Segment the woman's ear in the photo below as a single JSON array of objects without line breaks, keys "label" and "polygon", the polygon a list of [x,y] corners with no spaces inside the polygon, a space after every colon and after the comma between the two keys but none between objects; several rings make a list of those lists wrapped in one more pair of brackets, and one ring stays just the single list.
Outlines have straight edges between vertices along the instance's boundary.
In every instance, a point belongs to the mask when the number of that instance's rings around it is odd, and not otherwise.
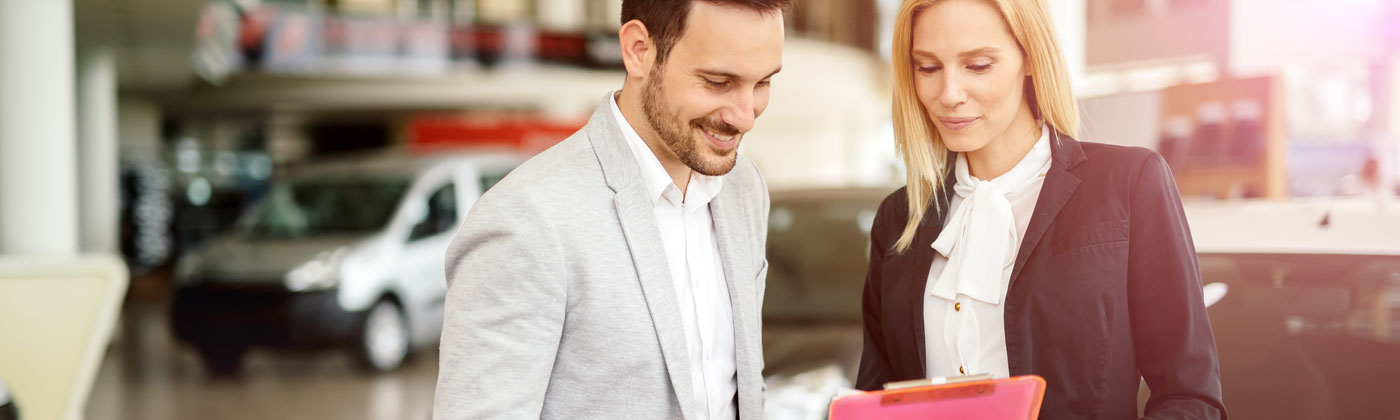
[{"label": "woman's ear", "polygon": [[640,21],[634,19],[624,24],[619,30],[622,58],[629,78],[643,78],[650,73],[656,58],[656,50],[654,42],[644,24]]}]

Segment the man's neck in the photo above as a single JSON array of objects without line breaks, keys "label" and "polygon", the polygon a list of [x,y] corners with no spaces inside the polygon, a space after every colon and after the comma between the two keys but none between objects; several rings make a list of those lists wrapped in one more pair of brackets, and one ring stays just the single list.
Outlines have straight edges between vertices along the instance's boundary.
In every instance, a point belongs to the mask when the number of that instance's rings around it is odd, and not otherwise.
[{"label": "man's neck", "polygon": [[641,94],[639,89],[630,91],[626,87],[618,93],[615,99],[627,123],[638,135],[661,164],[684,198],[693,170],[687,166],[667,147],[660,140],[660,136],[649,124],[641,104]]}]

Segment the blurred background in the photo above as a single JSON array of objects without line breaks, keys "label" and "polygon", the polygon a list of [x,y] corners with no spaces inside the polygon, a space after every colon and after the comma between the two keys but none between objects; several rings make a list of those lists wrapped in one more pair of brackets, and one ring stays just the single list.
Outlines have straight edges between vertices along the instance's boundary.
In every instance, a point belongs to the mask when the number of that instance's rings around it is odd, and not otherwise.
[{"label": "blurred background", "polygon": [[[444,288],[443,250],[474,200],[518,163],[581,128],[594,107],[623,81],[616,35],[620,0],[0,0],[0,418],[17,407],[21,418],[158,419],[286,418],[427,419],[431,413]],[[1233,418],[1400,419],[1400,248],[1400,39],[1400,2],[1381,0],[1048,0],[1081,105],[1082,140],[1151,148],[1167,158],[1186,201],[1219,348],[1226,402]],[[861,344],[859,299],[875,205],[904,181],[890,123],[889,43],[898,0],[800,0],[788,14],[783,73],[775,78],[771,103],[741,150],[760,166],[773,192],[764,339],[769,419],[822,419],[831,396],[853,379]]]}]

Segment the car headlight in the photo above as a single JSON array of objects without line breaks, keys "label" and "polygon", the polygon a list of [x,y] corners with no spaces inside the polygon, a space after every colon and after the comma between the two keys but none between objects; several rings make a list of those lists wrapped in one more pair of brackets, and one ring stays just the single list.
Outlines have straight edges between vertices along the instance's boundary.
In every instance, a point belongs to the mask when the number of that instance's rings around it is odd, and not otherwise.
[{"label": "car headlight", "polygon": [[322,252],[315,258],[291,270],[286,277],[286,286],[293,291],[305,291],[322,290],[330,288],[338,283],[340,275],[340,266],[346,251],[342,248],[329,252]]}]

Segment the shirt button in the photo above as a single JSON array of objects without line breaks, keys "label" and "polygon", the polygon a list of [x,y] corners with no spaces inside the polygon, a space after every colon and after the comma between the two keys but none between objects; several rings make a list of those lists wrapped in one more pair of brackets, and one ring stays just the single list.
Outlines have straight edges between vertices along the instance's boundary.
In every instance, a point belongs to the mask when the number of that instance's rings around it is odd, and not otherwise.
[{"label": "shirt button", "polygon": [[955,303],[954,307],[955,311],[960,311],[961,306],[960,302],[955,302]]},{"label": "shirt button", "polygon": [[965,370],[963,366],[959,366],[959,370],[960,374],[966,375]]}]

